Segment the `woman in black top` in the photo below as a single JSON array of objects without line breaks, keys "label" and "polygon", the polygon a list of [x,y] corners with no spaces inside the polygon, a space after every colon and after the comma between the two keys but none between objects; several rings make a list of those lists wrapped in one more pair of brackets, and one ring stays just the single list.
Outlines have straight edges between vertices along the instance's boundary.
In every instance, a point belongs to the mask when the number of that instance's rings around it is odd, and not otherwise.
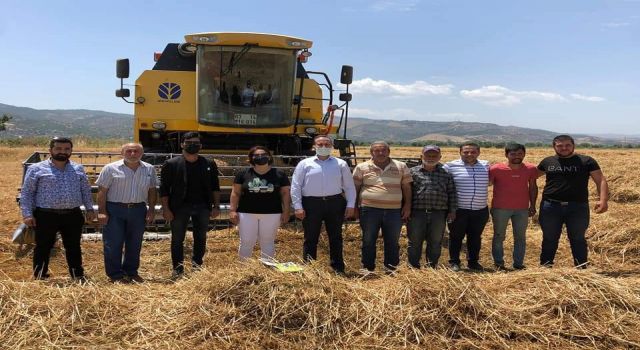
[{"label": "woman in black top", "polygon": [[262,146],[255,146],[249,152],[248,156],[251,167],[241,172],[235,177],[230,200],[230,210],[229,217],[231,222],[238,225],[240,240],[239,254],[241,259],[249,258],[258,239],[261,250],[261,258],[273,259],[275,254],[275,236],[280,223],[288,222],[290,213],[290,183],[288,177],[280,170],[271,167],[273,158],[269,150]]}]

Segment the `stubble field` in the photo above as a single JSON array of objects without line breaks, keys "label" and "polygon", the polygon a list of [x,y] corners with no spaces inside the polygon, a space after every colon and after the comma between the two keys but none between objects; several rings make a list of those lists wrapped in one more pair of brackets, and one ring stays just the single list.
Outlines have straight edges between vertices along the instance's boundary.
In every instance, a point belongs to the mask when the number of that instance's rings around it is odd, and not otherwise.
[{"label": "stubble field", "polygon": [[[76,285],[67,278],[63,251],[52,257],[52,279],[45,282],[31,280],[31,255],[17,257],[10,236],[21,220],[14,198],[22,176],[21,162],[33,151],[29,148],[0,148],[0,201],[0,348],[266,348],[550,348],[640,348],[640,220],[637,214],[640,207],[640,165],[632,161],[640,155],[636,150],[586,150],[601,166],[610,183],[611,199],[608,213],[592,216],[588,234],[591,268],[580,271],[573,269],[567,238],[563,235],[554,269],[544,269],[537,266],[542,232],[532,219],[527,232],[526,271],[455,273],[444,268],[411,270],[406,267],[406,235],[401,236],[401,265],[396,276],[381,274],[365,279],[359,277],[360,231],[358,225],[347,225],[345,232],[345,253],[348,277],[337,277],[329,272],[326,236],[321,239],[318,261],[301,273],[285,274],[266,268],[257,261],[237,262],[238,232],[233,227],[209,232],[205,268],[175,282],[170,281],[169,241],[147,241],[143,244],[141,274],[148,282],[138,285],[114,285],[109,283],[103,271],[101,242],[83,242],[83,257],[90,284]],[[293,223],[279,230],[276,244],[278,260],[299,262],[302,244],[301,223]],[[492,265],[490,250],[492,227],[490,222],[484,232],[480,262],[488,267]],[[525,160],[535,164],[553,152],[550,148],[529,150]],[[504,161],[501,149],[483,149],[480,158],[495,162]],[[392,148],[392,157],[418,157],[420,148]],[[457,149],[443,149],[443,161],[458,158]],[[509,236],[505,242],[507,265],[510,261],[512,241]],[[448,259],[448,251],[444,247],[441,263]],[[379,248],[377,265],[380,270],[382,253]],[[591,196],[595,198],[595,188],[591,184]]]}]

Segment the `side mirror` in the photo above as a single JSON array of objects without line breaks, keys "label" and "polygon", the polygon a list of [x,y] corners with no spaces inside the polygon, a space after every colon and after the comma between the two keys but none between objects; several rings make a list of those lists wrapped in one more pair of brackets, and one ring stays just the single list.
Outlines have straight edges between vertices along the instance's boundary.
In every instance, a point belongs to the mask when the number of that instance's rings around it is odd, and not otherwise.
[{"label": "side mirror", "polygon": [[352,95],[349,93],[340,93],[339,96],[339,100],[345,102],[350,102],[352,99]]},{"label": "side mirror", "polygon": [[129,59],[118,59],[117,61],[116,70],[116,74],[117,78],[124,79],[129,77]]},{"label": "side mirror", "polygon": [[115,95],[117,96],[115,97],[123,98],[130,97],[130,90],[128,89],[117,89]]},{"label": "side mirror", "polygon": [[341,73],[341,77],[340,82],[343,84],[347,85],[352,83],[353,73],[353,66],[343,65],[342,68]]}]

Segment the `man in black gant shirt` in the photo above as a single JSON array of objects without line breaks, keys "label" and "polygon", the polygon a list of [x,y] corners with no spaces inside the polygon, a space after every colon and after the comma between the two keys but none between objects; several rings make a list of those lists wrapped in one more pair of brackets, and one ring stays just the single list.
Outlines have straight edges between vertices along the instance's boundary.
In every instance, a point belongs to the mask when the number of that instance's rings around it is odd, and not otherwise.
[{"label": "man in black gant shirt", "polygon": [[189,220],[191,219],[193,227],[193,244],[192,267],[197,269],[202,265],[206,247],[206,235],[208,230],[209,218],[214,218],[219,215],[220,191],[217,166],[214,162],[199,155],[201,144],[198,132],[188,132],[183,135],[182,150],[182,155],[168,160],[162,167],[160,193],[164,219],[170,223],[172,233],[171,240],[171,251],[173,270],[173,277],[180,277],[184,274],[183,257],[183,244]]},{"label": "man in black gant shirt", "polygon": [[541,265],[549,267],[553,265],[563,225],[566,225],[567,232],[575,265],[580,268],[586,268],[588,252],[585,234],[589,224],[588,183],[590,177],[596,185],[599,198],[594,208],[595,213],[599,214],[608,211],[608,186],[605,178],[597,162],[591,157],[574,153],[575,147],[574,139],[568,135],[559,135],[554,138],[552,142],[556,155],[543,159],[538,166],[539,176],[546,175],[546,181],[540,206],[539,222],[543,232],[542,248],[540,258]]}]

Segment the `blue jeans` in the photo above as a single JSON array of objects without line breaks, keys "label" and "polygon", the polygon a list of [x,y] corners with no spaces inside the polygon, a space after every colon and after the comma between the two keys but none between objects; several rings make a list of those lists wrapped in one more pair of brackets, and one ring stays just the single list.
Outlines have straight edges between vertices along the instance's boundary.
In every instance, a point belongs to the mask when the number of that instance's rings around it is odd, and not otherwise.
[{"label": "blue jeans", "polygon": [[[103,244],[105,271],[108,277],[112,279],[120,279],[125,276],[134,276],[138,274],[138,270],[140,263],[140,255],[145,225],[145,217],[148,210],[145,203],[129,208],[111,202],[107,202],[106,209],[109,219],[103,230]],[[124,260],[123,257],[123,247],[124,249]]]},{"label": "blue jeans", "polygon": [[436,267],[441,254],[441,245],[446,223],[447,210],[435,210],[428,212],[425,210],[412,210],[411,217],[407,225],[408,245],[407,251],[409,264],[413,267],[420,268],[420,262],[423,243],[426,239],[426,260],[431,267]]},{"label": "blue jeans", "polygon": [[492,253],[495,265],[504,265],[504,253],[503,244],[505,239],[508,222],[511,220],[514,240],[513,261],[513,268],[524,267],[524,260],[526,249],[526,230],[528,223],[529,212],[527,208],[518,210],[510,209],[492,208],[491,211],[494,233],[492,243]]},{"label": "blue jeans", "polygon": [[588,252],[585,234],[589,224],[590,216],[588,203],[582,202],[566,202],[562,203],[543,200],[540,207],[539,222],[543,232],[542,248],[540,258],[541,265],[553,265],[555,256],[562,230],[563,224],[566,225],[567,233],[575,265],[578,266],[586,267]]},{"label": "blue jeans", "polygon": [[362,230],[362,263],[363,267],[371,271],[375,270],[376,248],[376,243],[380,229],[382,232],[384,247],[384,266],[392,270],[396,269],[399,263],[399,239],[402,226],[401,209],[383,209],[368,207],[360,207],[360,223]]},{"label": "blue jeans", "polygon": [[196,267],[202,265],[206,247],[206,237],[208,229],[209,219],[211,208],[208,204],[185,204],[173,212],[174,218],[170,225],[172,233],[171,240],[171,249],[172,263],[174,271],[181,273],[184,271],[183,260],[184,262],[184,240],[190,218],[192,222],[193,242],[192,263]]}]

